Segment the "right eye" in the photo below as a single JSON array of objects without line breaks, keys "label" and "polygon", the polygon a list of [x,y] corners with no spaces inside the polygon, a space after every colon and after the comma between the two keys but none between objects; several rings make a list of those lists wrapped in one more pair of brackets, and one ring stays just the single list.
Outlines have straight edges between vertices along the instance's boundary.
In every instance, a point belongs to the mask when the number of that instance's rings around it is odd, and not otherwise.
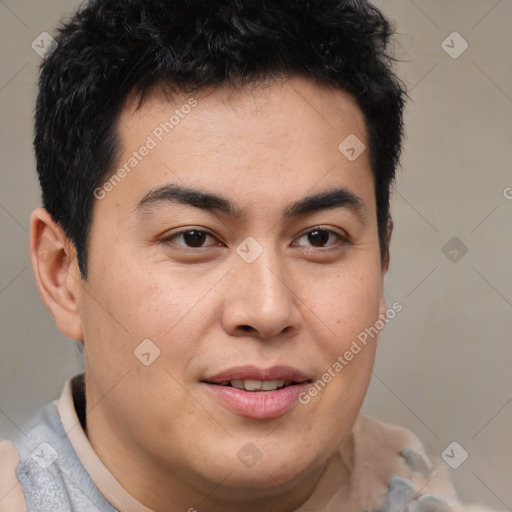
[{"label": "right eye", "polygon": [[[195,229],[187,229],[173,234],[161,239],[161,243],[168,245],[174,244],[181,245],[188,248],[199,248],[204,247],[205,240],[209,237],[215,240],[215,238],[209,233],[203,230]],[[215,243],[206,246],[206,247],[214,245],[220,245],[220,243]]]}]

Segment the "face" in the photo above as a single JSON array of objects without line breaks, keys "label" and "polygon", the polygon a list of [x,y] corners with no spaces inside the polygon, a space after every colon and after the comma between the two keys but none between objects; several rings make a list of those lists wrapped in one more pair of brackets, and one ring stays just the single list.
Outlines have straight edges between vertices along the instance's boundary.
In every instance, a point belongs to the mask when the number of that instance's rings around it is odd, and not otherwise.
[{"label": "face", "polygon": [[[80,292],[79,305],[87,377],[88,435],[101,457],[122,481],[142,477],[128,474],[132,462],[154,483],[171,474],[205,494],[222,482],[216,493],[221,497],[273,495],[321,470],[335,449],[349,436],[370,381],[376,346],[373,339],[349,360],[344,355],[363,330],[375,324],[385,309],[373,182],[368,151],[356,144],[368,144],[363,115],[352,97],[343,91],[324,88],[297,77],[261,88],[205,90],[192,96],[176,96],[171,103],[155,93],[138,112],[128,103],[118,124],[122,146],[116,176],[96,193],[88,255],[88,276]],[[339,144],[349,138],[355,151]]]}]

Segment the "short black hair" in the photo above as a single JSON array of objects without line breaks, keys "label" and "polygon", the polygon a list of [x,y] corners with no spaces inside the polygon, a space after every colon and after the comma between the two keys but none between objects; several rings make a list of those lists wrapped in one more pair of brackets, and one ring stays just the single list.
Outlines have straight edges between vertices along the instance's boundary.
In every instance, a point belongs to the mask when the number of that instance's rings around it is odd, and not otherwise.
[{"label": "short black hair", "polygon": [[403,110],[407,93],[404,86],[393,70],[393,57],[387,52],[393,32],[390,21],[367,0],[91,0],[83,3],[74,15],[62,21],[56,35],[56,46],[41,64],[38,95],[35,113],[35,153],[44,206],[75,246],[82,279],[87,277],[87,250],[95,190],[113,174],[120,146],[117,130],[119,116],[129,95],[139,97],[139,108],[153,88],[161,84],[169,91],[189,93],[204,87],[225,84],[242,86],[294,75],[308,77],[317,83],[343,89],[354,96],[365,117],[374,182],[381,255],[387,252],[390,193],[399,161],[403,136]]}]

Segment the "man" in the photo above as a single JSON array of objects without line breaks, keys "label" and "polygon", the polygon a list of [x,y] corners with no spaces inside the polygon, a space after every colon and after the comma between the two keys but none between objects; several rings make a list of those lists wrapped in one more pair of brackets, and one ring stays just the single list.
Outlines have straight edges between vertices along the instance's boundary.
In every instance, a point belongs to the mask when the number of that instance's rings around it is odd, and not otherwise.
[{"label": "man", "polygon": [[61,333],[82,343],[86,373],[69,379],[59,400],[46,406],[28,437],[3,444],[1,510],[76,511],[335,511],[462,510],[444,466],[433,467],[414,434],[359,413],[370,380],[379,331],[401,305],[385,305],[382,280],[388,268],[390,235],[389,196],[400,154],[405,91],[393,73],[386,53],[391,31],[388,21],[369,2],[353,0],[253,0],[191,1],[92,0],[59,30],[56,47],[42,64],[36,113],[35,150],[44,204],[31,217],[32,260],[39,290]]}]

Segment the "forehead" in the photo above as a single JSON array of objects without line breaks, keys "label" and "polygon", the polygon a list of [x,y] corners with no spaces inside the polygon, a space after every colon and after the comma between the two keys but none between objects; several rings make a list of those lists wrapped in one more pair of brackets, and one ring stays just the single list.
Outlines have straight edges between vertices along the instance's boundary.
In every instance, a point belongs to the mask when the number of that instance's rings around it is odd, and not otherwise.
[{"label": "forehead", "polygon": [[299,194],[303,196],[314,189],[348,184],[352,188],[373,190],[373,179],[370,168],[368,151],[363,151],[355,161],[346,157],[344,141],[359,144],[356,149],[368,147],[364,117],[353,96],[343,90],[330,88],[300,77],[294,77],[262,85],[238,87],[226,86],[204,88],[193,94],[176,93],[171,97],[153,91],[139,109],[134,96],[127,102],[119,118],[118,130],[121,147],[116,169],[125,169],[123,181],[116,189],[123,189],[134,205],[147,191],[170,182],[203,190],[207,189],[236,197],[242,205],[254,202],[272,201],[282,197],[284,202],[291,203]]},{"label": "forehead", "polygon": [[[128,137],[148,120],[165,122],[171,119],[166,114],[169,109],[174,110],[179,119],[172,120],[173,129],[177,129],[181,119],[191,111],[196,114],[201,113],[201,130],[222,134],[228,132],[230,127],[239,135],[240,123],[243,123],[248,131],[258,126],[258,135],[265,131],[271,136],[280,129],[285,131],[284,135],[290,136],[290,123],[298,119],[306,122],[294,126],[293,132],[299,132],[317,130],[323,125],[323,130],[328,129],[336,131],[350,127],[353,132],[366,136],[364,116],[354,96],[342,89],[319,84],[298,75],[285,78],[270,80],[264,83],[249,84],[244,86],[234,86],[227,84],[216,86],[207,86],[191,94],[182,92],[166,93],[162,85],[154,86],[139,109],[138,96],[133,94],[128,97],[121,113],[119,127],[122,135]],[[214,121],[219,113],[223,118],[223,122],[212,125],[204,122],[209,117]],[[187,108],[192,98],[198,103],[191,109]],[[266,131],[262,129],[262,119],[266,124]]]}]

